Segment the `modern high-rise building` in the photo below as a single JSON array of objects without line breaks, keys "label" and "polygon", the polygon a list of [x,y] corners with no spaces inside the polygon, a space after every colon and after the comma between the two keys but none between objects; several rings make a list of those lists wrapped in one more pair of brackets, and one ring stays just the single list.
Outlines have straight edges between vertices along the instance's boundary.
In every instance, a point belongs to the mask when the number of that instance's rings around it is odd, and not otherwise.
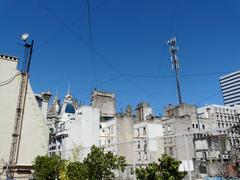
[{"label": "modern high-rise building", "polygon": [[220,83],[223,97],[224,101],[224,104],[228,106],[240,105],[240,70],[239,70],[223,76],[221,77],[220,78]]}]

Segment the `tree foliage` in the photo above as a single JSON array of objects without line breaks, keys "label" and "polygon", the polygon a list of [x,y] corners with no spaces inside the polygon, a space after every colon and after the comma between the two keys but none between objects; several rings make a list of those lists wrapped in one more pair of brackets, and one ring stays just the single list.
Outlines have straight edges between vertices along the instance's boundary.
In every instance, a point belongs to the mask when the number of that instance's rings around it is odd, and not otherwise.
[{"label": "tree foliage", "polygon": [[83,161],[84,162],[74,161],[70,161],[62,160],[57,156],[47,157],[49,156],[38,156],[35,160],[33,167],[34,171],[34,177],[38,180],[56,180],[54,179],[67,180],[69,179],[74,180],[95,180],[110,179],[114,178],[114,170],[119,170],[123,172],[125,169],[126,164],[125,157],[115,155],[111,152],[104,152],[104,149],[92,145],[91,151]]},{"label": "tree foliage", "polygon": [[35,174],[33,174],[36,179],[37,180],[54,180],[59,177],[59,174],[61,169],[63,165],[63,161],[61,160],[59,156],[55,156],[49,157],[46,155],[44,156],[37,156],[35,159],[33,167],[34,173]]},{"label": "tree foliage", "polygon": [[80,180],[80,179],[82,180],[87,179],[87,175],[88,173],[86,168],[83,163],[75,161],[76,162],[70,162],[67,167],[67,171],[66,173],[69,179],[74,180]]},{"label": "tree foliage", "polygon": [[157,160],[159,161],[158,163],[154,162],[149,164],[144,168],[143,167],[139,168],[136,169],[136,174],[138,179],[141,180],[179,180],[183,179],[186,175],[186,172],[181,172],[179,171],[179,167],[181,163],[181,161],[179,161],[166,154],[165,154],[160,158]]},{"label": "tree foliage", "polygon": [[110,152],[105,153],[103,148],[98,148],[100,147],[93,146],[91,149],[91,151],[84,160],[83,163],[87,169],[88,179],[92,179],[93,180],[97,179],[98,180],[105,179],[109,179],[114,177],[114,175],[113,170],[117,170],[124,171],[126,166],[125,157],[121,156],[114,155],[112,154],[114,153]]}]

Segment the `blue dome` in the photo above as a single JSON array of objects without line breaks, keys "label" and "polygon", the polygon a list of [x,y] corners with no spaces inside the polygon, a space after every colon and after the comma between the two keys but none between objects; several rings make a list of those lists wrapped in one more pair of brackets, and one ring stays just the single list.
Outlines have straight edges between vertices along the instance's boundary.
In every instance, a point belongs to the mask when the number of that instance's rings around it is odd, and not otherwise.
[{"label": "blue dome", "polygon": [[65,112],[66,113],[70,113],[75,114],[75,109],[73,105],[69,103],[66,105]]}]

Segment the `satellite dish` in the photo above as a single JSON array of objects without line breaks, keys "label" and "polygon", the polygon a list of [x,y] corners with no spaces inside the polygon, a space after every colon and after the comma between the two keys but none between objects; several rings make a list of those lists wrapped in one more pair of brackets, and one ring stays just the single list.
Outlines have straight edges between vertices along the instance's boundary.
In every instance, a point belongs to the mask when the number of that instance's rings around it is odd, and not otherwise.
[{"label": "satellite dish", "polygon": [[21,40],[25,41],[29,38],[29,34],[27,33],[23,33],[21,36]]}]

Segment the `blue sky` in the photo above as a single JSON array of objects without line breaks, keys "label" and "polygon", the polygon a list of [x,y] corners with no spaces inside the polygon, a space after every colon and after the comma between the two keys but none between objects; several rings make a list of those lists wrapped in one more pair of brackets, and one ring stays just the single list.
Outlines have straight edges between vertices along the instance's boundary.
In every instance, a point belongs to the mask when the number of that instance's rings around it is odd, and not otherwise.
[{"label": "blue sky", "polygon": [[[63,97],[67,93],[68,80],[70,80],[72,95],[84,103],[89,104],[91,90],[95,87],[100,90],[115,92],[117,99],[117,109],[119,110],[129,104],[135,107],[137,103],[144,101],[149,102],[153,107],[157,115],[168,104],[178,104],[174,74],[171,68],[170,57],[166,43],[169,36],[176,35],[179,48],[178,56],[180,61],[180,75],[182,94],[184,102],[200,106],[213,103],[223,104],[218,78],[226,72],[233,71],[240,68],[239,54],[240,30],[240,1],[236,0],[148,0],[90,0],[90,9],[94,55],[92,56],[86,0],[70,0],[66,1],[58,0],[20,0],[0,0],[0,18],[1,22],[0,35],[0,52],[23,58],[23,48],[17,44],[21,43],[19,36],[24,32],[29,32],[35,44],[30,73],[30,80],[33,88],[36,93],[50,89],[54,95],[57,87],[60,96]],[[178,2],[177,11],[175,7]]]}]

